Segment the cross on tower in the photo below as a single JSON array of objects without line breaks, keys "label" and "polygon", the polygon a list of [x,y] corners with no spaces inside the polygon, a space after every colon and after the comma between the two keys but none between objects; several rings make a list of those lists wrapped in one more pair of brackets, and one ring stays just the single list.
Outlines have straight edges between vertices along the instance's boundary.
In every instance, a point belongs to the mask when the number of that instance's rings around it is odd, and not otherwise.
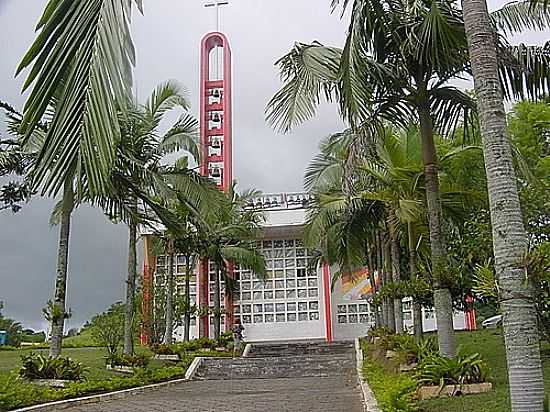
[{"label": "cross on tower", "polygon": [[207,1],[204,6],[204,7],[209,8],[215,7],[216,9],[216,31],[218,31],[219,33],[220,27],[220,7],[223,6],[229,5],[229,1]]}]

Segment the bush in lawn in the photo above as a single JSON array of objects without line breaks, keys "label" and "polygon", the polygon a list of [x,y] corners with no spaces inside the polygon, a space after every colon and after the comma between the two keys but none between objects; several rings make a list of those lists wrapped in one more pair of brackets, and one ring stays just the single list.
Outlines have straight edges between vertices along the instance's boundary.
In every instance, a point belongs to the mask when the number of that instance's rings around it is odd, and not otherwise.
[{"label": "bush in lawn", "polygon": [[142,354],[129,355],[127,354],[114,354],[106,357],[106,364],[113,366],[123,366],[141,368],[146,368],[150,359],[148,355]]},{"label": "bush in lawn", "polygon": [[114,303],[106,312],[96,315],[91,322],[91,333],[94,340],[101,346],[106,348],[108,357],[113,356],[117,353],[118,349],[122,344],[124,336],[124,319],[125,309],[123,303]]},{"label": "bush in lawn", "polygon": [[489,368],[478,353],[468,355],[460,354],[454,359],[445,358],[438,355],[432,356],[425,359],[418,365],[416,377],[419,385],[437,386],[471,384],[488,382]]},{"label": "bush in lawn", "polygon": [[156,345],[153,345],[151,348],[152,352],[159,355],[177,355],[178,353],[178,347],[174,345],[171,345],[160,344]]},{"label": "bush in lawn", "polygon": [[107,392],[121,390],[175,379],[184,378],[186,370],[192,359],[187,363],[182,363],[182,365],[154,370],[141,370],[134,375],[121,377],[116,376],[106,380],[96,380],[84,381],[72,383],[66,387],[61,389],[55,389],[29,384],[13,375],[0,375],[0,411],[6,411],[21,407],[58,400],[77,397],[93,393]]},{"label": "bush in lawn", "polygon": [[31,352],[27,355],[21,355],[22,366],[18,373],[20,377],[31,380],[36,379],[48,379],[71,380],[77,381],[82,379],[87,371],[83,364],[67,358],[60,357],[56,358],[52,358]]}]

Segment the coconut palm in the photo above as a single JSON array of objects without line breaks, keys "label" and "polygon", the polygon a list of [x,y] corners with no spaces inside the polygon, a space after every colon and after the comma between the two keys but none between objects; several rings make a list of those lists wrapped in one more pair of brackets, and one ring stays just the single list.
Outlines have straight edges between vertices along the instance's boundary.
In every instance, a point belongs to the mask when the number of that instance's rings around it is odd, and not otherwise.
[{"label": "coconut palm", "polygon": [[[492,227],[495,267],[498,278],[500,306],[502,311],[512,412],[542,412],[544,408],[544,385],[540,351],[536,306],[532,284],[527,279],[526,267],[522,262],[526,254],[528,242],[523,222],[510,142],[507,132],[506,116],[503,101],[503,91],[499,82],[498,52],[495,42],[495,29],[484,0],[463,0],[465,25],[480,116],[481,132],[484,149]],[[543,67],[529,66],[532,70],[525,79],[531,96],[545,89],[544,82],[550,75]],[[537,51],[550,62],[550,48],[548,43]],[[537,11],[549,7],[541,2],[531,4],[530,10]],[[527,51],[518,47],[517,52],[529,63],[532,58]],[[507,28],[514,32],[523,25],[511,22]],[[537,20],[529,19],[527,23],[538,25]]]},{"label": "coconut palm", "polygon": [[[117,118],[117,107],[122,107],[130,94],[131,86],[131,67],[134,61],[134,52],[129,30],[133,2],[129,0],[108,1],[104,0],[49,0],[36,28],[40,33],[18,67],[17,73],[32,66],[23,88],[25,90],[34,85],[24,107],[21,130],[25,137],[24,142],[28,143],[47,112],[51,111],[53,115],[32,171],[32,189],[41,189],[41,193],[54,196],[62,192],[63,197],[58,250],[57,269],[50,354],[55,357],[60,354],[65,315],[65,303],[70,222],[73,209],[83,198],[85,194],[98,195],[108,193],[110,174],[115,162],[116,145],[120,140],[120,129]],[[141,0],[134,1],[141,10]]]},{"label": "coconut palm", "polygon": [[[413,123],[420,123],[429,221],[432,268],[440,354],[454,358],[457,351],[452,321],[452,303],[449,288],[444,278],[446,263],[446,247],[439,188],[438,163],[434,140],[434,130],[446,132],[462,121],[467,127],[472,123],[470,116],[475,109],[474,101],[468,94],[448,84],[449,80],[470,71],[467,43],[461,10],[455,2],[439,0],[422,1],[350,0],[332,0],[333,7],[352,8],[351,21],[345,46],[341,49],[324,46],[317,42],[309,45],[298,42],[288,55],[277,61],[285,84],[268,105],[267,120],[281,131],[288,131],[294,126],[313,117],[323,96],[330,101],[338,100],[342,116],[357,134],[373,138],[378,121],[384,121],[403,126]],[[540,7],[533,13],[525,6],[528,2],[515,2],[493,16],[495,26],[503,28],[534,27],[542,29],[548,26],[550,13]],[[499,37],[500,62],[503,75],[501,79],[517,92],[523,85],[521,79],[524,74],[521,57]],[[547,67],[545,58],[539,52],[530,58],[531,67]],[[536,23],[529,23],[528,16],[533,16]],[[538,82],[537,86],[548,87]]]},{"label": "coconut palm", "polygon": [[245,207],[250,199],[260,193],[253,191],[249,191],[239,194],[233,185],[228,192],[225,201],[221,203],[215,215],[208,223],[208,230],[203,258],[208,259],[210,266],[213,270],[213,292],[214,338],[219,339],[221,331],[221,280],[225,282],[225,294],[233,294],[235,283],[231,275],[231,269],[236,266],[246,270],[252,270],[258,278],[264,278],[266,274],[265,259],[256,246],[256,241],[263,215],[257,211]]}]

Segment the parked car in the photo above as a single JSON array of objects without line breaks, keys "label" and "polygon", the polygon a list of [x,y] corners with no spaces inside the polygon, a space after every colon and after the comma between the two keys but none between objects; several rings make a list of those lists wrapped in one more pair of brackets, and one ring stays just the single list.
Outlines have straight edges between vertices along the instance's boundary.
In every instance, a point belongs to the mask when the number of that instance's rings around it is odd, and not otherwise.
[{"label": "parked car", "polygon": [[502,315],[496,315],[486,319],[482,322],[482,326],[483,328],[492,329],[500,327],[502,324]]}]

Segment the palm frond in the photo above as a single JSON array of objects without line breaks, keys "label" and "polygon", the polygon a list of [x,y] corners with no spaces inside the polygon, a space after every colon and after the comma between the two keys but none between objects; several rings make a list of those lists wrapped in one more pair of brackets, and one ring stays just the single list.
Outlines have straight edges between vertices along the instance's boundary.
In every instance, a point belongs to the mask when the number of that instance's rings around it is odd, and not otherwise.
[{"label": "palm frond", "polygon": [[190,107],[188,90],[182,85],[176,81],[172,80],[169,80],[157,86],[145,104],[146,115],[149,120],[157,124],[162,118],[165,113],[177,107],[179,107],[187,111]]},{"label": "palm frond", "polygon": [[317,42],[309,45],[298,42],[289,53],[278,60],[276,64],[279,68],[282,81],[285,83],[269,102],[266,108],[266,121],[277,130],[284,133],[288,132],[294,127],[313,117],[323,97],[328,100],[332,100],[337,80],[341,53],[340,49],[324,46]]},{"label": "palm frond", "polygon": [[522,44],[512,46],[500,43],[499,49],[500,77],[506,99],[523,99],[527,97],[535,101],[545,94],[550,93],[550,41],[541,46],[529,46]]},{"label": "palm frond", "polygon": [[122,108],[130,93],[132,77],[131,68],[135,61],[135,53],[129,30],[132,0],[50,0],[38,25],[39,34],[17,69],[17,73],[32,65],[23,88],[25,90],[34,84],[24,108],[22,130],[28,140],[50,106],[54,104],[54,115],[33,171],[34,187],[42,187],[42,193],[57,194],[61,188],[70,169],[81,163],[75,170],[81,170],[85,176],[89,190],[95,194],[107,193],[109,183],[109,175],[115,161],[115,149],[120,137],[117,115],[117,106]]},{"label": "palm frond", "polygon": [[189,113],[184,113],[179,119],[165,134],[155,149],[155,151],[161,155],[172,153],[181,150],[185,150],[193,156],[193,160],[198,163],[200,162],[200,154],[198,138],[199,138],[199,124],[197,119]]},{"label": "palm frond", "polygon": [[431,109],[434,119],[434,126],[444,135],[452,134],[457,126],[462,124],[465,135],[473,129],[476,121],[477,111],[476,101],[467,93],[455,87],[449,86],[437,88],[431,91],[430,97]]},{"label": "palm frond", "polygon": [[266,276],[266,265],[264,257],[259,251],[252,247],[241,244],[242,245],[230,245],[222,247],[222,254],[223,258],[235,264],[244,269],[253,271],[256,276],[261,279]]},{"label": "palm frond", "polygon": [[491,13],[491,18],[497,29],[508,35],[511,35],[529,30],[547,30],[550,26],[550,9],[549,4],[539,0],[524,0],[522,1],[513,1],[506,4],[501,8]]}]

